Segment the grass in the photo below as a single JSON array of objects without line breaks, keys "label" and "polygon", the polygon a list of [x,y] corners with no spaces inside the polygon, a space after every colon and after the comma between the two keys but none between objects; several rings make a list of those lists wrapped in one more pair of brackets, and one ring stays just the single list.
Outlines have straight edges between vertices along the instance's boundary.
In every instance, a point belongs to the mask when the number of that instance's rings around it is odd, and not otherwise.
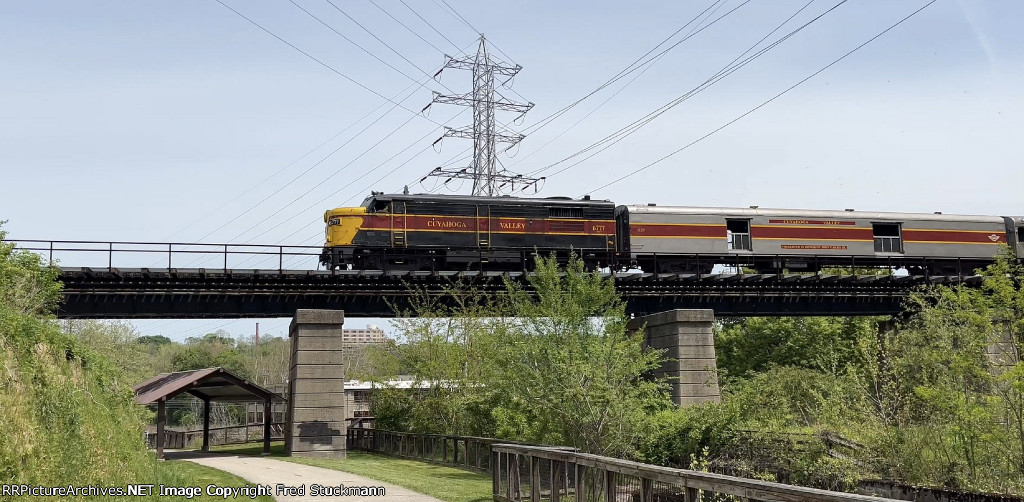
[{"label": "grass", "polygon": [[[157,463],[157,485],[201,487],[203,495],[189,499],[185,497],[159,497],[156,491],[149,499],[158,500],[224,501],[223,497],[209,496],[205,494],[206,486],[213,484],[223,487],[239,487],[251,484],[242,478],[220,470],[183,460],[170,460]],[[266,496],[261,496],[254,499],[261,502],[273,502],[273,498]],[[243,497],[247,500],[254,500],[247,497]]]},{"label": "grass", "polygon": [[[349,451],[346,459],[331,459],[288,457],[284,456],[283,443],[274,443],[271,448],[271,455],[281,460],[347,472],[403,487],[448,502],[482,502],[492,500],[492,480],[490,474],[473,472],[420,461],[402,459],[358,451]],[[248,447],[214,447],[217,452],[244,455],[259,455],[262,451],[262,445]]]}]

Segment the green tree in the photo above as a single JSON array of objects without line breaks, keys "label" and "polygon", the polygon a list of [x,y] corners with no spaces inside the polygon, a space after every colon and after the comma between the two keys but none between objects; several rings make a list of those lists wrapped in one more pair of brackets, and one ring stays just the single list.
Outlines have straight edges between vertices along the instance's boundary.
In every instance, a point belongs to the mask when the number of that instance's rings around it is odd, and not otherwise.
[{"label": "green tree", "polygon": [[509,280],[500,295],[482,295],[470,288],[454,288],[450,293],[458,306],[446,309],[426,297],[417,302],[415,310],[396,324],[406,343],[379,351],[374,365],[380,372],[375,378],[397,375],[399,371],[408,370],[428,388],[421,391],[389,395],[386,411],[375,401],[374,408],[404,421],[406,429],[422,431],[441,428],[449,432],[483,434],[541,443],[570,445],[595,453],[630,457],[647,429],[650,415],[669,406],[665,385],[643,377],[659,365],[662,354],[644,349],[641,334],[626,331],[625,306],[616,294],[612,280],[584,270],[582,261],[573,257],[563,270],[553,258],[537,260],[536,274],[529,279],[532,292]]},{"label": "green tree", "polygon": [[173,343],[168,337],[161,335],[150,335],[146,336],[139,336],[136,341],[140,344],[152,347],[158,347],[169,344]]},{"label": "green tree", "polygon": [[716,327],[715,344],[718,368],[728,376],[741,377],[765,371],[774,366],[784,366],[822,370],[839,374],[849,365],[860,366],[864,364],[861,348],[863,341],[874,337],[879,318],[866,317],[753,317],[739,321],[721,324]]}]

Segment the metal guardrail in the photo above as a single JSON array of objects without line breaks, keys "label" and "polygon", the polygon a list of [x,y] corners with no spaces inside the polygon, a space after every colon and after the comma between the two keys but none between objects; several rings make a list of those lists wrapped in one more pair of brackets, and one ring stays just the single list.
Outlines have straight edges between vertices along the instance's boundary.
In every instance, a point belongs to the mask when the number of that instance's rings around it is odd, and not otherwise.
[{"label": "metal guardrail", "polygon": [[[149,267],[166,265],[167,269],[192,266],[203,260],[213,262],[227,270],[230,266],[239,267],[249,259],[262,258],[268,261],[276,257],[278,271],[285,270],[285,260],[295,257],[306,257],[315,259],[314,265],[318,262],[323,246],[209,243],[164,243],[121,241],[102,242],[98,241],[42,240],[6,239],[2,242],[14,243],[19,249],[37,253],[52,262],[56,258],[72,257],[105,261],[107,268],[130,266],[139,266],[139,264],[127,265],[115,261],[115,256],[120,260],[130,256],[150,260],[158,260]],[[234,263],[228,258],[235,258]],[[93,266],[101,265],[98,261]]]},{"label": "metal guardrail", "polygon": [[[20,249],[34,252],[51,261],[65,257],[92,258],[96,263],[67,263],[66,266],[95,267],[105,265],[109,269],[139,267],[144,265],[114,261],[116,257],[123,260],[131,256],[158,260],[147,267],[184,268],[195,268],[199,262],[205,262],[204,267],[218,266],[225,271],[231,268],[262,268],[276,256],[277,271],[287,270],[286,260],[303,257],[314,260],[309,268],[316,268],[324,246],[265,244],[255,244],[109,241],[43,240],[33,239],[5,239],[1,242],[13,243]],[[784,265],[787,260],[798,260],[813,266],[837,269],[848,269],[853,276],[859,266],[878,267],[880,272],[906,267],[917,267],[927,270],[930,263],[940,260],[955,265],[955,269],[944,275],[964,278],[973,275],[972,267],[963,265],[960,258],[903,255],[880,258],[860,256],[790,254],[761,254],[739,253],[723,256],[714,254],[685,253],[668,255],[653,254],[646,258],[656,266],[661,257],[676,259],[682,256],[695,265],[695,271],[685,275],[693,275],[698,279],[720,275],[699,271],[703,265],[708,268],[715,264],[731,269],[737,275],[744,275],[743,268],[753,266],[755,260],[770,260],[778,265],[771,273],[775,275],[787,274]],[[388,250],[382,250],[382,272],[389,273]],[[264,266],[241,267],[253,259],[263,259]],[[532,250],[522,250],[524,263],[528,262]],[[397,254],[404,255],[404,250],[398,250]],[[481,250],[481,264],[485,261]],[[924,277],[931,275],[926,271]]]},{"label": "metal guardrail", "polygon": [[496,502],[562,502],[696,502],[730,500],[795,502],[810,501],[852,502],[878,502],[895,500],[848,493],[829,491],[711,473],[663,467],[555,448],[507,444],[492,444],[492,495]]}]

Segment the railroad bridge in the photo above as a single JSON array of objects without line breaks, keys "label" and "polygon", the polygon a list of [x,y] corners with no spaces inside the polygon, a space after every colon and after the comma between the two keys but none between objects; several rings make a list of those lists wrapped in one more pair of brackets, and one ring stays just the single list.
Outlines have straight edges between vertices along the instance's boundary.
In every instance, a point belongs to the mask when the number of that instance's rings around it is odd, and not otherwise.
[{"label": "railroad bridge", "polygon": [[[468,283],[481,292],[502,292],[506,280],[518,281],[529,289],[529,273],[470,270],[426,271],[388,270],[316,270],[321,246],[294,246],[276,245],[12,240],[19,247],[60,263],[65,299],[57,315],[66,318],[243,318],[290,317],[298,309],[341,309],[350,317],[393,317],[414,295],[423,293],[443,297],[453,284]],[[825,315],[889,315],[901,313],[903,299],[915,288],[933,284],[981,284],[981,278],[975,275],[858,275],[856,268],[836,273],[744,273],[742,263],[707,274],[684,273],[603,272],[614,277],[615,287],[627,304],[628,313],[640,316],[675,309],[712,309],[717,316]]]}]

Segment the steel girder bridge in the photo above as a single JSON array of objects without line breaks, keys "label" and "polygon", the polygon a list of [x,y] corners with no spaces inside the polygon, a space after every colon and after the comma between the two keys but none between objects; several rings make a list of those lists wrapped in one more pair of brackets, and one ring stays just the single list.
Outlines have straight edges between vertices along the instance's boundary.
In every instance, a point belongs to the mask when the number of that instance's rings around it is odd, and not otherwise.
[{"label": "steel girder bridge", "polygon": [[[313,270],[321,247],[210,244],[59,241],[14,241],[19,247],[60,263],[65,299],[58,312],[59,317],[84,319],[215,318],[291,317],[298,308],[343,309],[348,317],[391,317],[410,306],[410,300],[421,293],[445,299],[454,285],[464,284],[484,293],[503,293],[506,280],[519,281],[529,290],[529,273],[487,271]],[[626,302],[628,313],[640,315],[675,309],[713,309],[717,316],[841,315],[891,315],[901,313],[903,301],[913,289],[932,284],[981,284],[980,276],[871,275],[807,273],[750,274],[738,269],[709,274],[657,274],[637,272],[614,272],[615,287]],[[63,266],[68,261],[95,266]]]}]

